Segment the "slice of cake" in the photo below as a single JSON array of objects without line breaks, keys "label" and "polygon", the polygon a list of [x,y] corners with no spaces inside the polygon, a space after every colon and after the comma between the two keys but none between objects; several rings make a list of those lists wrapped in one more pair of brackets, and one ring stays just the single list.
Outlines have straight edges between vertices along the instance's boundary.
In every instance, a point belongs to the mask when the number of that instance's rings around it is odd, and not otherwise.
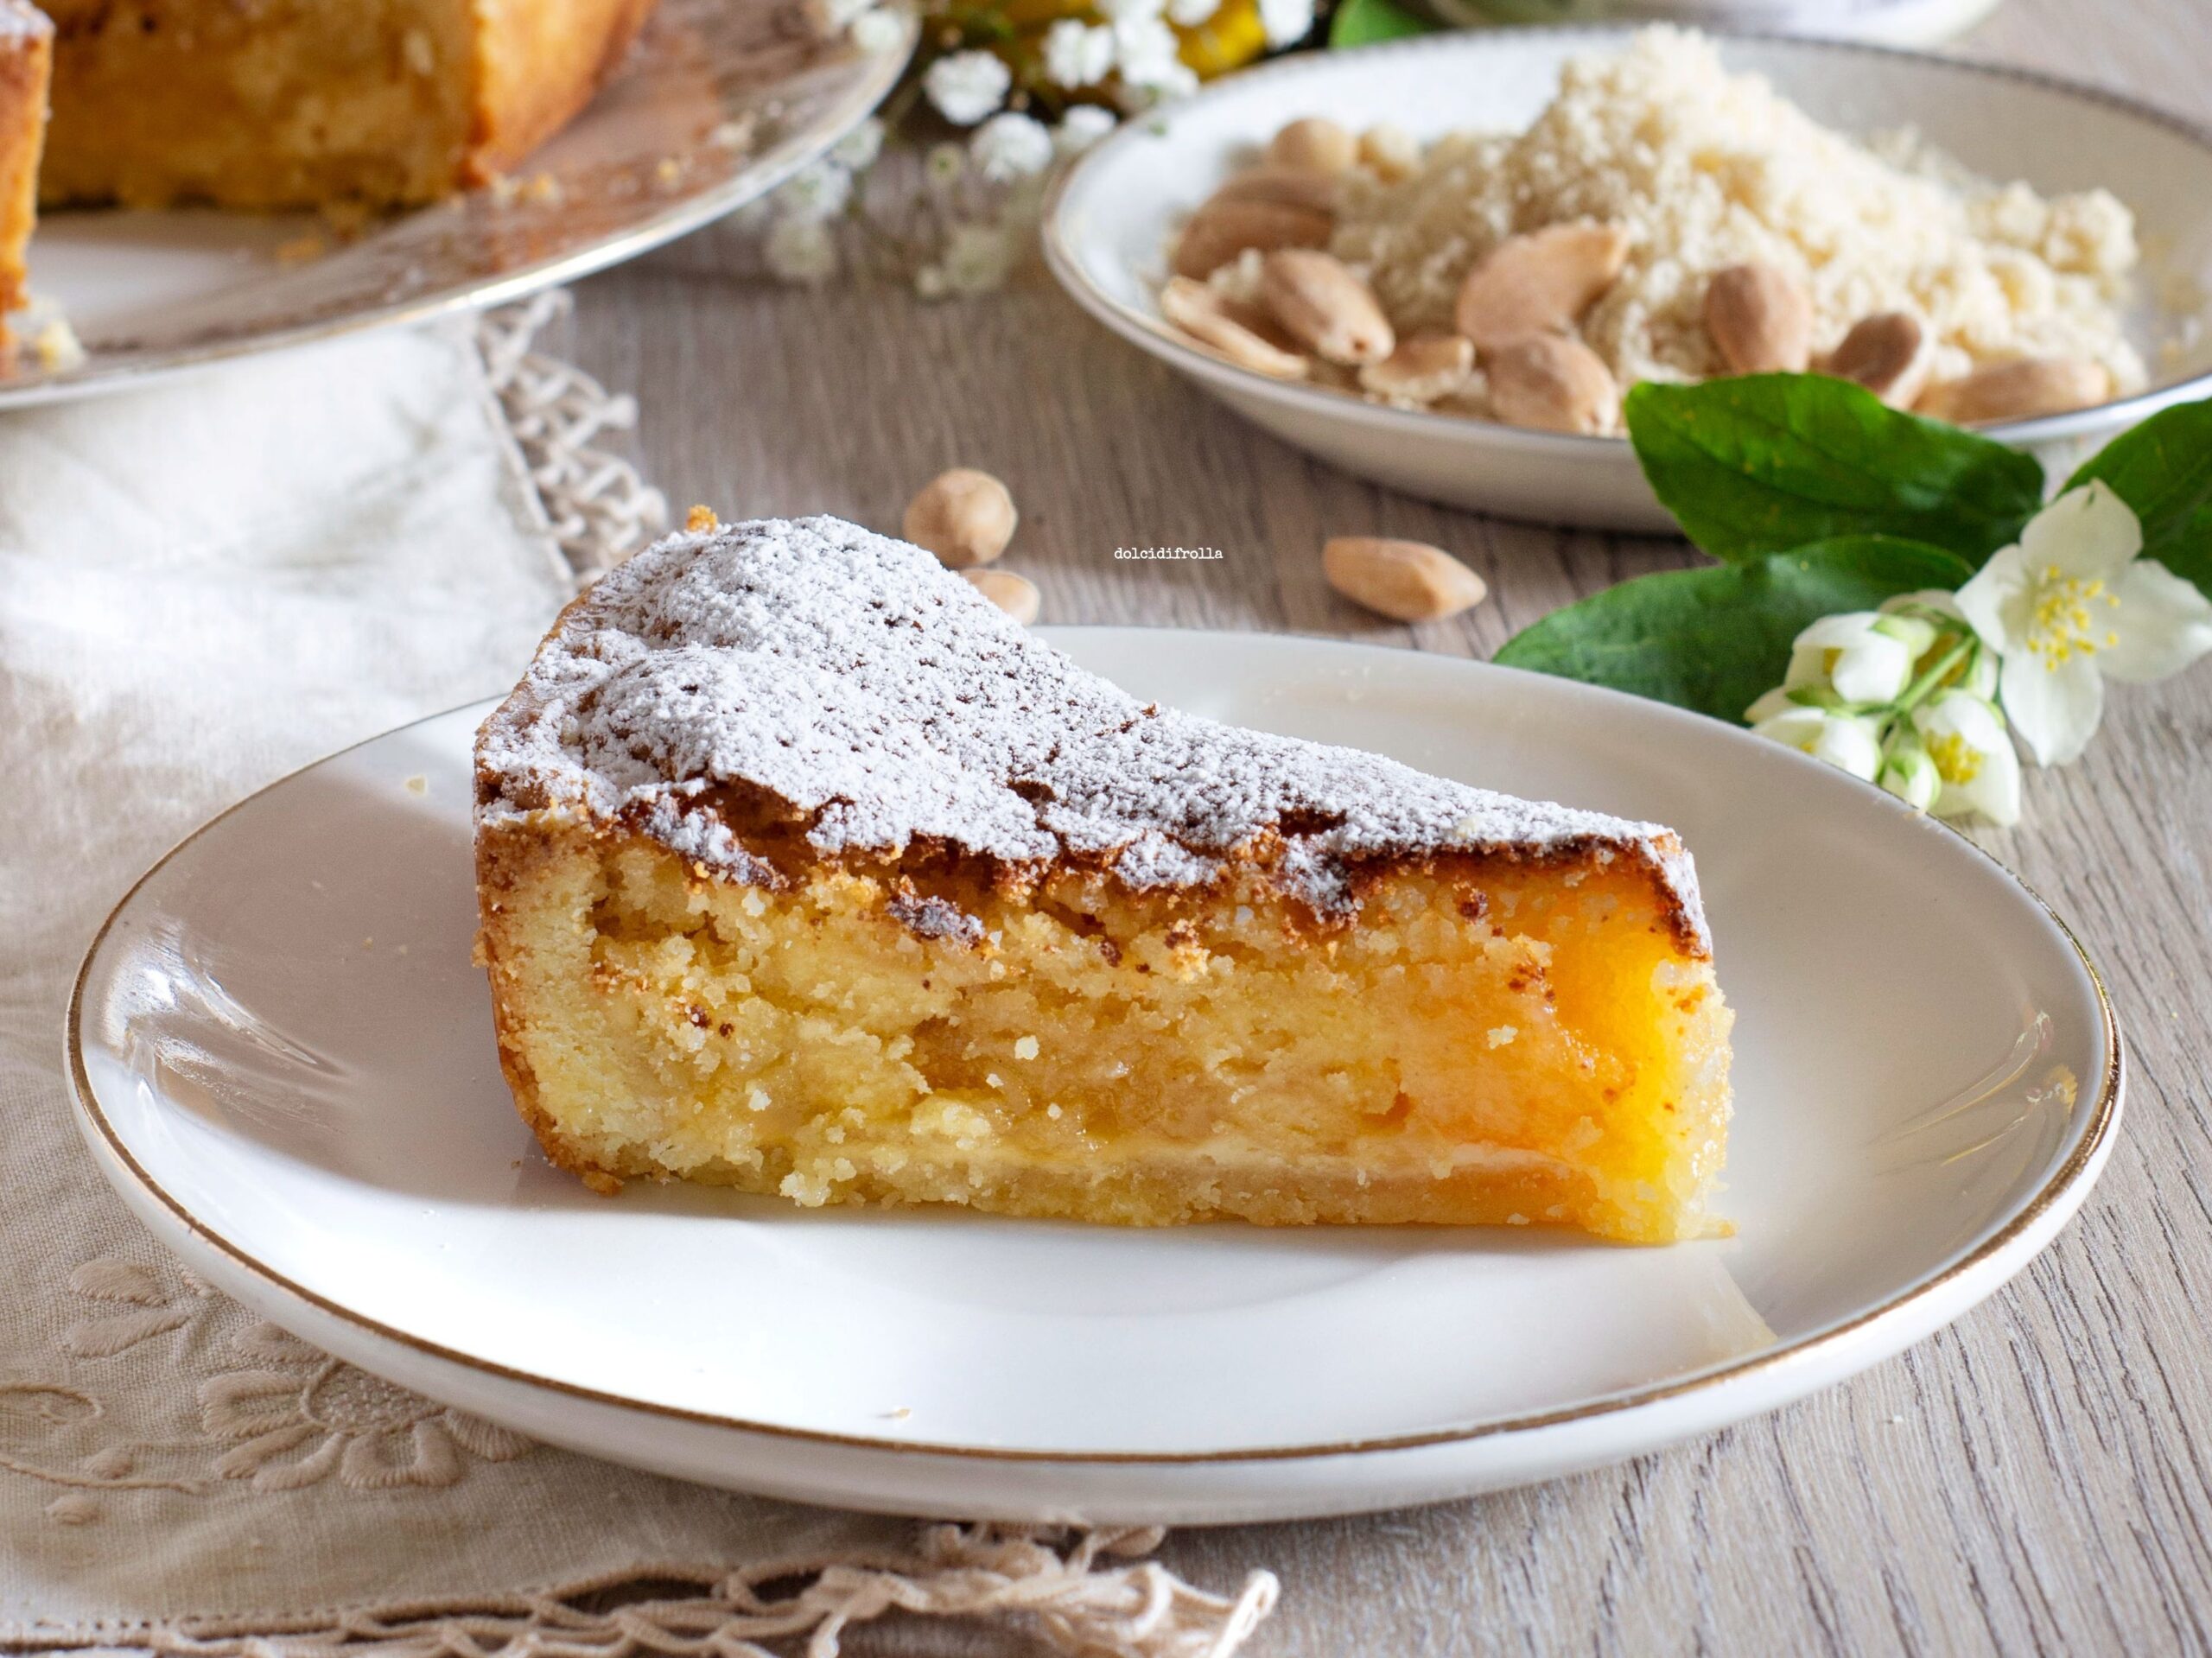
[{"label": "slice of cake", "polygon": [[27,304],[25,253],[35,226],[37,177],[46,121],[53,31],[46,17],[22,0],[0,0],[0,347],[6,344],[5,316]]},{"label": "slice of cake", "polygon": [[607,576],[566,611],[477,743],[480,955],[490,975],[501,1059],[520,1109],[551,1158],[604,1191],[641,1175],[724,1184],[800,1202],[953,1203],[1003,1213],[1147,1225],[1234,1216],[1261,1223],[1493,1223],[1571,1225],[1613,1239],[1661,1242],[1720,1230],[1706,1206],[1724,1154],[1731,1015],[1717,988],[1690,860],[1670,831],[1444,782],[1370,754],[1242,730],[1137,702],[1027,634],[921,549],[823,518],[672,536]]}]

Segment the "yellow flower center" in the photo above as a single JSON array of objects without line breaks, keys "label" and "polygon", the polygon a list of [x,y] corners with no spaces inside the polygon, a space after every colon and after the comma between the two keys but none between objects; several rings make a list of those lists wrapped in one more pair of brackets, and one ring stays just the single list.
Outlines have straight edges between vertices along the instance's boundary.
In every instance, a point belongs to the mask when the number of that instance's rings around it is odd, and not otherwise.
[{"label": "yellow flower center", "polygon": [[2063,576],[2056,565],[2047,565],[2036,593],[2026,648],[2052,672],[2077,655],[2086,657],[2119,643],[2119,635],[2107,627],[2098,637],[2096,607],[2116,610],[2120,601],[2102,580]]},{"label": "yellow flower center", "polygon": [[1946,783],[1955,785],[1963,785],[1972,783],[1980,772],[1983,756],[1958,733],[1947,733],[1927,738],[1925,746],[1939,774]]}]

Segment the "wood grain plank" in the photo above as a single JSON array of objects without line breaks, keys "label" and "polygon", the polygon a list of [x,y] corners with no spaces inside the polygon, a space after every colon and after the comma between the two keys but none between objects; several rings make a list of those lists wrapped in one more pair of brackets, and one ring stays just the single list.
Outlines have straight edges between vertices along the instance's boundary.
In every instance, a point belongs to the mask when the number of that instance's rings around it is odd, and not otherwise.
[{"label": "wood grain plank", "polygon": [[[1610,1471],[1411,1514],[1177,1534],[1166,1559],[1195,1579],[1227,1586],[1262,1564],[1283,1575],[1287,1597],[1259,1650],[1284,1655],[2212,1652],[2212,669],[2156,688],[2117,689],[2105,733],[2080,766],[2029,777],[2027,826],[1986,842],[2070,919],[2122,1009],[2134,1068],[2126,1121],[2107,1175],[2082,1217],[2025,1275],[1956,1325],[1858,1380],[1769,1417]],[[794,292],[760,281],[741,236],[718,228],[585,285],[564,348],[644,403],[643,457],[678,506],[697,499],[728,514],[831,511],[894,530],[907,494],[946,465],[982,465],[1008,480],[1025,517],[1009,564],[1040,583],[1046,619],[1289,630],[1482,657],[1545,611],[1626,576],[1691,562],[1681,544],[1511,525],[1410,500],[1338,474],[1255,431],[1086,321],[1039,276],[989,302],[930,307],[880,285]],[[2104,83],[2201,119],[2212,118],[2212,22],[2202,0],[2012,0],[1961,49]],[[1459,553],[1491,583],[1493,599],[1462,619],[1411,629],[1377,622],[1336,599],[1319,578],[1320,541],[1347,530],[1429,539]],[[957,1633],[880,1630],[854,1644],[869,1652],[973,1651]],[[1219,562],[1169,564],[1116,560],[1116,547],[1218,546]]]}]

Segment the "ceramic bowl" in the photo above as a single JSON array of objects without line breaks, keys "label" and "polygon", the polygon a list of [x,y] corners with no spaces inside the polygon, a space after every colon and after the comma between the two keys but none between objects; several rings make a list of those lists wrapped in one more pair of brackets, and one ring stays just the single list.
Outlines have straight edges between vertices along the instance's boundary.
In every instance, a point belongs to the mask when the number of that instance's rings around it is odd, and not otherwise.
[{"label": "ceramic bowl", "polygon": [[[1192,346],[1162,321],[1154,297],[1166,276],[1164,252],[1178,225],[1271,134],[1293,118],[1325,112],[1354,127],[1389,121],[1426,140],[1458,129],[1520,130],[1548,103],[1565,59],[1622,46],[1629,30],[1599,28],[1442,34],[1347,53],[1302,54],[1236,75],[1109,137],[1068,172],[1048,204],[1042,233],[1046,259],[1063,286],[1090,314],[1270,432],[1352,473],[1427,499],[1512,518],[1600,528],[1667,531],[1673,524],[1649,492],[1625,440],[1548,434],[1460,416],[1392,409],[1322,387],[1268,379]],[[1910,127],[1981,175],[2024,181],[2043,193],[2108,187],[2135,210],[2145,252],[2145,295],[2212,286],[2212,133],[2106,93],[2024,72],[1862,44],[1748,36],[1721,39],[1730,68],[1759,73],[1820,122],[1859,137]],[[2212,338],[2162,352],[2178,324],[2145,304],[2128,321],[2155,378],[2152,389],[2093,409],[1986,429],[1994,436],[2035,451],[2056,471],[2069,467],[2119,431],[2165,404],[2212,395]]]}]

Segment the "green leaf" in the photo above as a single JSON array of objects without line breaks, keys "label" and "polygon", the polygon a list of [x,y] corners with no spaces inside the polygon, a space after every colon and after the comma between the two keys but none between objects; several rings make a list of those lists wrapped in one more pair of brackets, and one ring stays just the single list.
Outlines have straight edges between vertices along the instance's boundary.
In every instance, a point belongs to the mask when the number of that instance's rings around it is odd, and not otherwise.
[{"label": "green leaf", "polygon": [[2212,400],[2177,405],[2162,410],[2113,441],[2077,470],[2065,486],[2069,489],[2101,479],[2127,503],[2143,523],[2145,554],[2212,596]]},{"label": "green leaf", "polygon": [[2036,459],[1965,430],[1891,409],[1861,387],[1825,376],[1769,374],[1676,385],[1646,381],[1630,390],[1624,404],[1630,436],[1652,489],[1692,539],[1717,557],[1734,561],[1844,536],[1885,536],[1923,542],[1953,550],[1975,567],[2012,541],[2041,504],[2044,476]]},{"label": "green leaf", "polygon": [[1618,584],[1547,616],[1515,636],[1494,657],[1499,663],[1624,690],[1736,722],[1756,698],[1783,682],[1795,636],[1823,615],[1874,607],[1898,594],[1929,588],[1954,589],[1973,573],[1967,562],[1939,547],[1882,537],[1850,537],[1735,563],[1641,576]]},{"label": "green leaf", "polygon": [[1329,29],[1328,43],[1332,50],[1353,48],[1433,32],[1438,25],[1392,0],[1344,0],[1335,13]]}]

